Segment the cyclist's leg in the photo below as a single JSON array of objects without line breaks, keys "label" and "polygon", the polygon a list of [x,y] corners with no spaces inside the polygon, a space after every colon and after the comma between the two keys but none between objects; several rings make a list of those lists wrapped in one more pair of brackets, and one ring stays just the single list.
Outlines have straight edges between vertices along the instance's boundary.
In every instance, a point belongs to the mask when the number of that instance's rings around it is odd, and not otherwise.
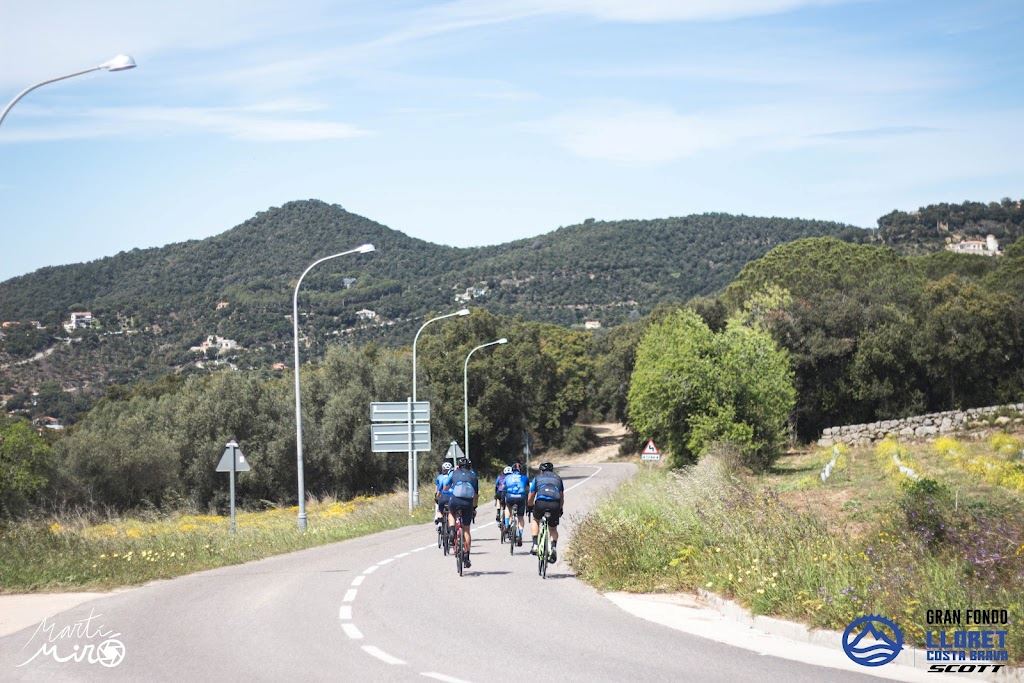
[{"label": "cyclist's leg", "polygon": [[550,561],[555,562],[557,558],[558,525],[562,514],[562,509],[560,505],[553,509],[552,510],[549,522],[549,529],[551,537],[551,556]]}]

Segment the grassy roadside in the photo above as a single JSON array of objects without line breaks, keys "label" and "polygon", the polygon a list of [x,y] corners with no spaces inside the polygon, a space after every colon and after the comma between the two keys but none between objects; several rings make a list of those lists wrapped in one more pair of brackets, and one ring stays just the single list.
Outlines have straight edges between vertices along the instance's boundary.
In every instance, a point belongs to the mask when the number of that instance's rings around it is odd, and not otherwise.
[{"label": "grassy roadside", "polygon": [[601,589],[649,592],[707,590],[735,599],[755,612],[797,619],[815,626],[842,629],[856,616],[877,612],[897,619],[910,640],[920,643],[924,632],[924,609],[1009,608],[1012,622],[1008,644],[1011,659],[1024,659],[1024,598],[1024,513],[1017,491],[961,476],[963,470],[929,446],[904,456],[927,473],[932,465],[944,464],[953,480],[927,479],[914,483],[891,466],[891,444],[873,450],[849,453],[832,480],[823,485],[817,477],[824,454],[810,451],[766,476],[754,477],[740,471],[723,455],[708,457],[682,474],[659,469],[640,473],[581,521],[567,557],[581,577]]},{"label": "grassy roadside", "polygon": [[[237,534],[229,534],[227,517],[176,513],[164,516],[112,518],[95,524],[84,518],[22,522],[0,527],[0,593],[65,590],[108,589],[244,562],[431,520],[431,507],[424,503],[409,516],[405,492],[343,502],[327,500],[308,505],[309,529],[304,535],[296,530],[297,507],[280,507],[258,512],[239,512]],[[421,492],[422,501],[432,501],[429,491]]]}]

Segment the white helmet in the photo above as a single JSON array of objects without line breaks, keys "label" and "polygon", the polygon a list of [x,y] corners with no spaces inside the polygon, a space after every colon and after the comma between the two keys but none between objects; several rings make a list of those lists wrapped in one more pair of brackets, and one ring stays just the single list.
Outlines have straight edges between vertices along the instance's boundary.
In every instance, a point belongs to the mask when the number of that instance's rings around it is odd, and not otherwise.
[{"label": "white helmet", "polygon": [[442,470],[443,472],[447,472],[451,470],[452,466],[450,462],[445,461],[442,465]]},{"label": "white helmet", "polygon": [[511,466],[506,466],[503,470],[503,474],[511,474],[513,470]]}]

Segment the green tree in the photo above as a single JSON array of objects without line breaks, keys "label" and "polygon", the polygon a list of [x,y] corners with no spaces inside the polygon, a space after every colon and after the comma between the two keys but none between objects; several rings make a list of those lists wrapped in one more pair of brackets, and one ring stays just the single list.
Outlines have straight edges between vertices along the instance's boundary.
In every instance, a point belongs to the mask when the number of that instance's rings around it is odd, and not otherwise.
[{"label": "green tree", "polygon": [[723,332],[715,334],[694,311],[681,310],[650,326],[638,346],[628,399],[629,419],[637,435],[661,440],[672,454],[674,464],[680,466],[693,461],[714,441],[731,441],[739,447],[749,465],[758,468],[767,466],[777,454],[786,432],[786,422],[796,398],[787,354],[762,330],[744,325],[737,319],[730,320]]},{"label": "green tree", "polygon": [[9,516],[22,513],[36,494],[47,484],[50,465],[50,448],[44,440],[32,430],[31,425],[25,420],[0,417],[0,514]]}]

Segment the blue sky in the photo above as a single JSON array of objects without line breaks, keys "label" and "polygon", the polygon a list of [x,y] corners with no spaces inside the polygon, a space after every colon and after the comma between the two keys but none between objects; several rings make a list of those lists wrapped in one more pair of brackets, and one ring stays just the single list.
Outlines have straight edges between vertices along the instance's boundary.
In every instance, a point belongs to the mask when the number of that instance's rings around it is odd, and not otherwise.
[{"label": "blue sky", "polygon": [[38,3],[5,3],[0,10],[0,104],[33,82],[96,64],[122,51],[135,56],[138,70],[92,74],[36,90],[14,108],[0,130],[0,279],[50,265],[88,260],[125,250],[214,235],[266,208],[294,199],[321,198],[425,240],[461,246],[503,242],[583,220],[658,217],[708,211],[823,218],[872,227],[880,214],[939,201],[988,200],[1024,196],[1024,117],[1024,5],[1017,0],[960,2],[893,0],[492,0],[441,2],[272,2],[265,0],[82,3],[77,0],[50,0]]}]

